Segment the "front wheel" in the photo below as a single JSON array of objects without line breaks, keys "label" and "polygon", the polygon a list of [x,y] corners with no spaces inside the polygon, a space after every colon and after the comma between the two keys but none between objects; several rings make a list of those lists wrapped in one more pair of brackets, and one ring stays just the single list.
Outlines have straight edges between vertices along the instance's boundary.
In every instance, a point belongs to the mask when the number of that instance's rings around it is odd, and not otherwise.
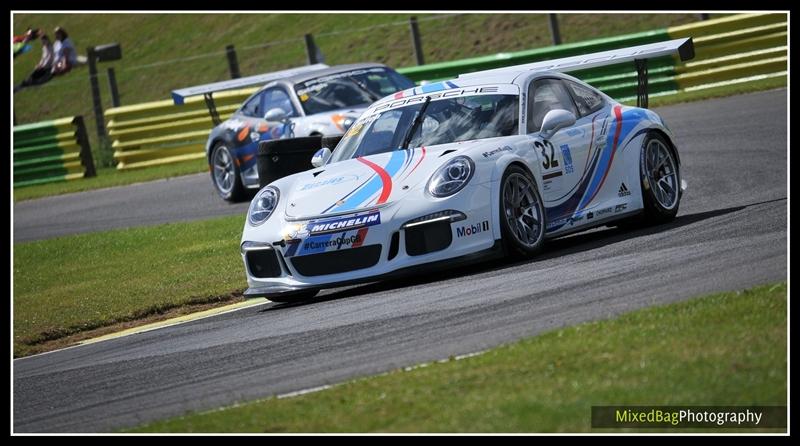
[{"label": "front wheel", "polygon": [[219,195],[227,201],[232,202],[242,201],[245,197],[245,190],[241,180],[241,176],[233,155],[224,143],[217,143],[212,150],[211,159],[211,175],[212,181]]},{"label": "front wheel", "polygon": [[644,215],[647,222],[652,223],[661,223],[673,219],[677,214],[681,198],[680,177],[676,156],[670,145],[663,136],[657,133],[649,133],[645,139],[640,156],[640,172],[644,209]]},{"label": "front wheel", "polygon": [[513,164],[506,170],[501,181],[500,190],[500,218],[502,238],[506,252],[514,256],[529,257],[539,252],[543,244],[546,225],[543,203],[534,180],[526,170]]}]

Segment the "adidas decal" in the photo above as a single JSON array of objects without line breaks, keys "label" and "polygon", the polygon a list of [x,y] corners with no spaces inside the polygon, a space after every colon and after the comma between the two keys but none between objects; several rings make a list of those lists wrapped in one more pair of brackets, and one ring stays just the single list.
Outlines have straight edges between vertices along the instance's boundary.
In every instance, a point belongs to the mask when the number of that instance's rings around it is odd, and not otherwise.
[{"label": "adidas decal", "polygon": [[626,186],[624,182],[622,182],[618,192],[618,196],[621,197],[627,196],[631,195],[631,193]]}]

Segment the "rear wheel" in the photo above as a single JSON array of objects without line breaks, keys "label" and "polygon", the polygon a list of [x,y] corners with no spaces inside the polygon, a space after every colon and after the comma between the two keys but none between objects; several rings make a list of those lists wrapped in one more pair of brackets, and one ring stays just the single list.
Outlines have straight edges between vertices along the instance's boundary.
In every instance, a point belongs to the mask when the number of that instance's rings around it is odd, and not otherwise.
[{"label": "rear wheel", "polygon": [[651,133],[646,136],[642,149],[640,160],[640,172],[644,209],[644,216],[647,223],[658,223],[665,222],[674,218],[678,211],[681,196],[680,185],[680,178],[677,160],[673,150],[670,145],[660,133]]},{"label": "rear wheel", "polygon": [[544,206],[534,180],[526,170],[513,164],[505,172],[502,179],[500,189],[500,220],[503,243],[507,253],[513,256],[521,256],[526,257],[534,255],[540,250],[544,240],[545,226]]},{"label": "rear wheel", "polygon": [[245,189],[242,183],[240,172],[233,155],[224,143],[217,143],[212,150],[211,159],[211,175],[212,181],[219,195],[224,199],[231,202],[236,202],[241,201],[246,197]]}]

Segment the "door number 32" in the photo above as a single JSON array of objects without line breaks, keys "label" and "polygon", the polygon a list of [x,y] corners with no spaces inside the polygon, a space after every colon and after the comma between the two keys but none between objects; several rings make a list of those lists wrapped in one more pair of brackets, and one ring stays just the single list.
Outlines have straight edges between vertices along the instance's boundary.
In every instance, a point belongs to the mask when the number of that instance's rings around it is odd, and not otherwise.
[{"label": "door number 32", "polygon": [[542,142],[540,141],[534,141],[534,145],[539,151],[540,149],[543,159],[542,165],[544,169],[549,169],[558,167],[559,163],[556,157],[556,153],[554,147],[551,142],[546,140]]}]

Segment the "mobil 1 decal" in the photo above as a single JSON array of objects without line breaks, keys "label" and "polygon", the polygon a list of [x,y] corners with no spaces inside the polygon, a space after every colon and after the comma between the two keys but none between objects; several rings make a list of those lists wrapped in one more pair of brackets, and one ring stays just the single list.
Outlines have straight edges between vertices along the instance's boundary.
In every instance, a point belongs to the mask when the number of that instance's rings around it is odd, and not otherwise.
[{"label": "mobil 1 decal", "polygon": [[458,238],[468,237],[471,236],[488,231],[489,229],[489,220],[485,220],[479,223],[463,225],[456,228],[456,234]]}]

